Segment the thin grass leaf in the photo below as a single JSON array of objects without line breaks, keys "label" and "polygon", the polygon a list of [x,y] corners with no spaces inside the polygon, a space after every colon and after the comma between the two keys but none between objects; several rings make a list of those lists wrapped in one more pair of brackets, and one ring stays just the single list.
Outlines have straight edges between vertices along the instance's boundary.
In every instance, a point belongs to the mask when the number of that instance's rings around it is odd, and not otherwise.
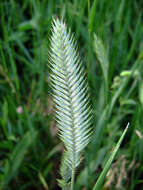
[{"label": "thin grass leaf", "polygon": [[88,28],[91,33],[93,30],[94,22],[95,18],[95,14],[97,5],[97,0],[94,0],[91,10],[89,18],[89,24]]},{"label": "thin grass leaf", "polygon": [[35,131],[31,137],[31,132],[27,132],[24,136],[22,140],[17,144],[10,157],[10,160],[6,162],[5,168],[5,172],[3,176],[1,181],[0,186],[1,189],[5,189],[8,184],[12,178],[16,177],[18,170],[21,164],[23,159],[24,159],[25,154],[30,146],[34,141],[37,133]]},{"label": "thin grass leaf", "polygon": [[121,144],[128,129],[129,123],[128,123],[119,140],[117,143],[115,148],[106,164],[96,183],[93,188],[93,190],[97,190],[101,189],[102,186],[108,171],[109,170],[115,156]]}]

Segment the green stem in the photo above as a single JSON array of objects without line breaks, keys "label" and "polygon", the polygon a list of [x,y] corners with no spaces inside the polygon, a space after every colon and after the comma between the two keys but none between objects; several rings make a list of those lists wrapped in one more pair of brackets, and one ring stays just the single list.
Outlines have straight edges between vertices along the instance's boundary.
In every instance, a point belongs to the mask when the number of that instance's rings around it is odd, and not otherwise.
[{"label": "green stem", "polygon": [[71,186],[70,190],[74,190],[74,186],[75,176],[75,168],[72,168],[72,175],[71,182]]}]

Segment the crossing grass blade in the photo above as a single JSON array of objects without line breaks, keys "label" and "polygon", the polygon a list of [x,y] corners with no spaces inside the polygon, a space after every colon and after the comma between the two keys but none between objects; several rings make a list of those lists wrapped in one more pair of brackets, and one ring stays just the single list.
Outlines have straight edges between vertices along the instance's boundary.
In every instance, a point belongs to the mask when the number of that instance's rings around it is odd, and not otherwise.
[{"label": "crossing grass blade", "polygon": [[115,156],[121,144],[128,129],[129,123],[128,123],[119,140],[116,145],[114,150],[111,155],[104,168],[97,181],[92,190],[97,190],[101,189],[102,186],[108,171],[109,170],[114,158],[115,158]]}]

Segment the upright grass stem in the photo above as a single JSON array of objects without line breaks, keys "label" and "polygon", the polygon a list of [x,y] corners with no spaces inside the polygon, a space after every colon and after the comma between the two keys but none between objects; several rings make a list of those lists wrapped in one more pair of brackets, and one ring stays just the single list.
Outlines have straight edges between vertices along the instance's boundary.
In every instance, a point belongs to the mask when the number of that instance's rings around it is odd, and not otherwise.
[{"label": "upright grass stem", "polygon": [[75,169],[73,167],[72,172],[71,185],[71,189],[69,190],[74,190],[74,186],[75,178]]}]

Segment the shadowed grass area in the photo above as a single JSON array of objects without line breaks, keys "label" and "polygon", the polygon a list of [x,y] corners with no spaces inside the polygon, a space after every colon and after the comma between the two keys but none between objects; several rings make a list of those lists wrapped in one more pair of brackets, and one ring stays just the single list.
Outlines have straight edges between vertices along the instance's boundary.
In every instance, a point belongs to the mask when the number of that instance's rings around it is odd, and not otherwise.
[{"label": "shadowed grass area", "polygon": [[127,189],[134,190],[143,188],[142,182],[143,162],[143,116],[143,42],[142,38],[143,34],[143,19],[142,10],[143,4],[141,0],[118,0],[114,1],[98,0],[34,0],[26,0],[22,1],[14,0],[1,0],[0,3],[0,190],[18,190],[32,189],[39,190],[58,189],[56,178],[59,178],[59,168],[63,147],[56,135],[57,131],[56,125],[53,121],[53,103],[50,97],[48,62],[49,40],[52,16],[56,17],[63,18],[74,34],[77,41],[81,57],[85,65],[91,92],[93,112],[94,112],[94,134],[92,140],[85,152],[85,157],[80,168],[77,172],[76,181],[76,190],[85,189],[92,189],[108,158],[111,152],[127,123],[130,122],[130,126],[126,136],[105,181],[104,189]]}]

